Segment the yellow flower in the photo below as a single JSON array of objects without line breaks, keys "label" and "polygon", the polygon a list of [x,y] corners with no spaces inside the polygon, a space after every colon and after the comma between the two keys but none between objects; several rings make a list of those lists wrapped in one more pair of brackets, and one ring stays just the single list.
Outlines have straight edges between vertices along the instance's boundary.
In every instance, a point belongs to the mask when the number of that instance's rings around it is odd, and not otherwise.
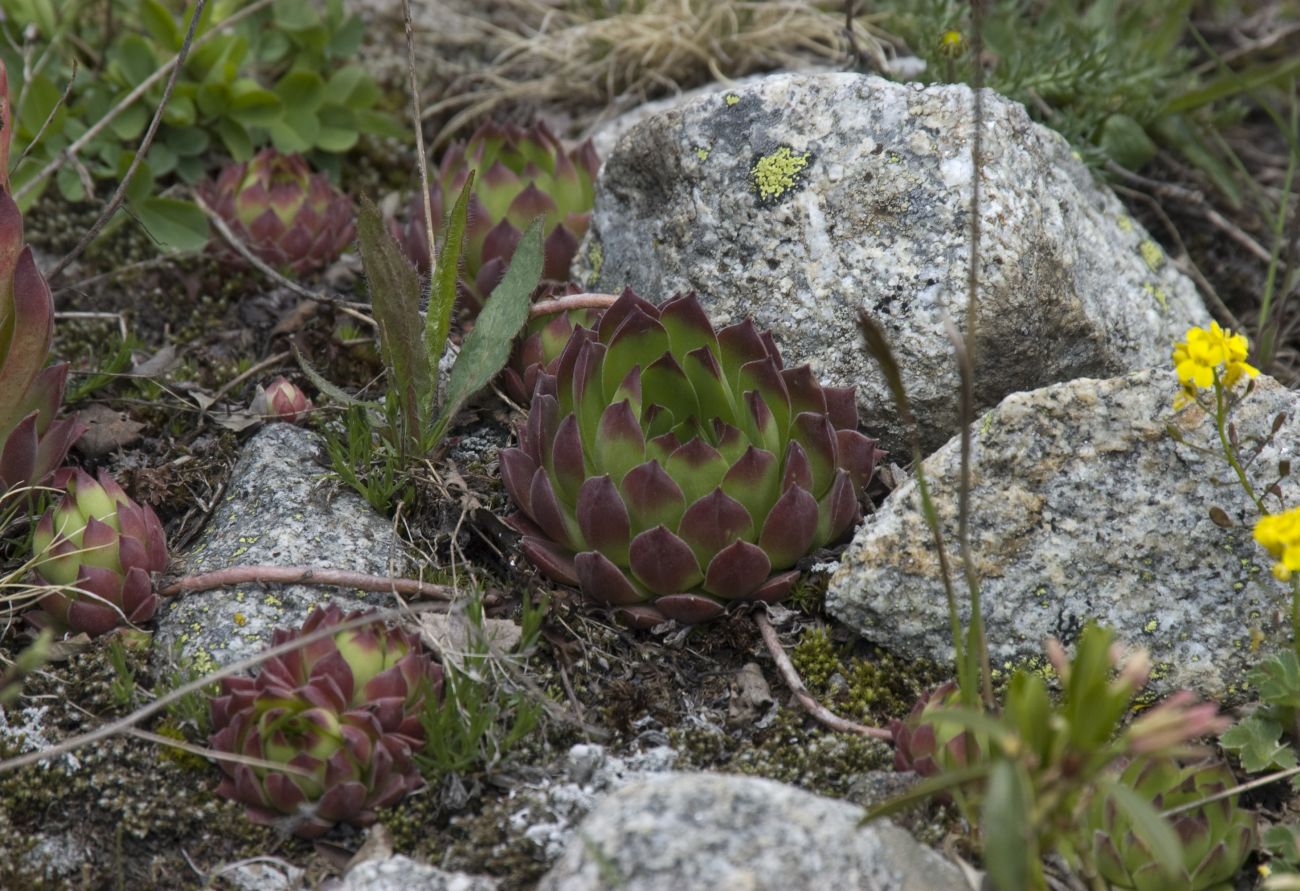
[{"label": "yellow flower", "polygon": [[1245,337],[1220,327],[1217,322],[1211,322],[1209,328],[1192,327],[1187,331],[1186,340],[1175,344],[1171,357],[1184,391],[1175,402],[1185,404],[1189,397],[1194,397],[1196,390],[1213,386],[1218,373],[1221,384],[1231,389],[1243,376],[1254,378],[1259,371],[1245,361],[1250,347]]},{"label": "yellow flower", "polygon": [[1272,568],[1273,574],[1279,579],[1285,581],[1290,579],[1293,573],[1300,570],[1300,507],[1281,514],[1272,514],[1263,516],[1256,522],[1253,533],[1255,540],[1271,554],[1276,562]]},{"label": "yellow flower", "polygon": [[961,54],[964,50],[964,41],[961,33],[955,30],[948,30],[941,35],[939,42],[939,51],[945,55],[954,56]]}]

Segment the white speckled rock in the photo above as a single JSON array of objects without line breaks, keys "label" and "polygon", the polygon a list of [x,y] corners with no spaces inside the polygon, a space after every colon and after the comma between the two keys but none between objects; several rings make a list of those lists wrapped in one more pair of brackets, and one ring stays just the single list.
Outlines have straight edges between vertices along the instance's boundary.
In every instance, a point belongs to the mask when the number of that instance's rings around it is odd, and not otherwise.
[{"label": "white speckled rock", "polygon": [[[402,573],[406,558],[387,519],[373,511],[353,490],[343,487],[328,497],[333,487],[321,484],[326,467],[317,460],[324,447],[319,435],[289,424],[273,423],[258,432],[245,446],[223,497],[195,545],[177,560],[177,571],[194,574],[240,565],[311,565],[379,574]],[[224,665],[261,651],[274,628],[299,626],[315,605],[334,601],[346,610],[393,605],[390,595],[319,586],[253,584],[185,594],[171,600],[160,609],[152,665],[157,670],[187,659],[198,671]]]},{"label": "white speckled rock", "polygon": [[[882,378],[863,352],[854,320],[863,306],[884,326],[901,364],[929,451],[955,431],[957,375],[942,320],[964,318],[967,288],[973,95],[964,85],[920,87],[852,73],[772,76],[722,93],[711,93],[645,119],[622,137],[601,172],[591,229],[579,256],[579,273],[590,287],[613,292],[629,284],[649,300],[662,301],[678,290],[695,289],[716,322],[730,323],[750,313],[762,328],[771,328],[790,365],[809,361],[825,384],[858,386],[866,423],[896,452],[903,440]],[[1109,190],[1098,186],[1061,136],[1030,121],[1022,106],[988,92],[985,102],[980,327],[986,348],[978,372],[978,399],[989,407],[1009,393],[1083,376],[1106,377],[1158,364],[1189,325],[1209,320],[1191,281],[1177,271]]]},{"label": "white speckled rock", "polygon": [[564,855],[538,886],[540,891],[594,891],[617,887],[623,891],[717,891],[789,891],[793,889],[854,889],[858,891],[953,891],[967,886],[955,867],[886,820],[860,827],[862,808],[765,779],[714,774],[669,773],[627,786],[603,800],[585,819]]},{"label": "white speckled rock", "polygon": [[[1080,380],[1010,396],[977,422],[973,442],[971,531],[993,664],[1006,667],[1040,656],[1047,635],[1071,642],[1089,619],[1111,626],[1128,643],[1148,648],[1156,665],[1151,686],[1161,694],[1184,686],[1229,703],[1243,698],[1244,672],[1260,658],[1252,649],[1252,629],[1262,632],[1265,650],[1288,640],[1289,591],[1271,576],[1269,555],[1254,543],[1250,532],[1258,513],[1219,454],[1213,419],[1194,406],[1176,416],[1171,407],[1178,385],[1171,369],[1157,369],[1108,380]],[[914,481],[899,487],[857,533],[830,584],[825,605],[834,616],[887,648],[939,660],[952,659],[944,592]],[[1279,459],[1293,460],[1300,437],[1300,397],[1262,375],[1255,390],[1232,415],[1242,439],[1267,434],[1279,412],[1288,415],[1274,443],[1263,450],[1251,469],[1260,488],[1272,481]],[[924,462],[957,574],[956,506],[960,461],[959,442],[956,438]],[[1220,506],[1237,525],[1223,530],[1208,518],[1211,506]],[[1173,422],[1188,444],[1215,451],[1208,455],[1174,441],[1165,430]],[[1300,488],[1292,477],[1282,483],[1286,503],[1295,505]]]},{"label": "white speckled rock", "polygon": [[484,876],[474,876],[458,872],[449,872],[411,859],[401,854],[389,858],[364,861],[349,871],[342,881],[332,887],[332,891],[494,891],[499,886],[495,880]]}]

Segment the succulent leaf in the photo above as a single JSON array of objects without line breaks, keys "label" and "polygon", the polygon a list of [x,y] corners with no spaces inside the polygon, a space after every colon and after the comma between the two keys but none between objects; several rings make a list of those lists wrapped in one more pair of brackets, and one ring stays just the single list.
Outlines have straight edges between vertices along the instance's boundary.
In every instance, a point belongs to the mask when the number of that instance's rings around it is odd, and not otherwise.
[{"label": "succulent leaf", "polygon": [[168,558],[162,526],[151,508],[134,503],[103,469],[95,479],[81,469],[65,468],[54,475],[52,486],[65,490],[62,499],[38,521],[33,538],[36,577],[45,584],[60,588],[41,597],[39,610],[26,614],[29,621],[38,627],[51,626],[96,636],[123,624],[144,622],[154,617],[158,604],[151,575],[165,569]]},{"label": "succulent leaf", "polygon": [[857,420],[843,405],[845,394],[828,395],[806,367],[785,372],[773,340],[746,321],[716,332],[694,295],[680,295],[657,307],[628,290],[590,328],[565,321],[552,331],[570,330],[568,342],[536,367],[536,388],[519,447],[502,453],[502,478],[520,511],[510,522],[524,534],[523,552],[554,580],[579,586],[590,600],[616,608],[623,619],[640,627],[668,619],[697,622],[721,614],[728,602],[743,600],[777,601],[787,594],[798,574],[791,569],[803,556],[845,534],[859,516],[858,500],[882,452],[858,430],[837,427],[831,412]]},{"label": "succulent leaf", "polygon": [[[301,275],[321,269],[334,261],[355,236],[355,212],[352,202],[329,182],[324,174],[313,172],[305,158],[295,154],[284,154],[267,147],[247,162],[225,166],[215,181],[206,181],[199,186],[199,194],[258,258],[281,271]],[[245,262],[229,248],[217,247],[222,258],[236,265]]]},{"label": "succulent leaf", "polygon": [[[268,825],[287,824],[299,838],[317,838],[338,823],[366,826],[377,820],[377,811],[423,785],[412,755],[425,739],[419,716],[427,700],[440,697],[443,673],[414,635],[375,620],[375,624],[339,632],[265,661],[257,678],[233,677],[222,681],[222,695],[210,701],[214,731],[209,744],[217,750],[282,764],[286,768],[221,761],[226,776],[217,792],[244,805],[252,822]],[[299,629],[274,631],[270,646],[277,646],[364,616],[361,612],[344,615],[336,605],[315,609]]]}]

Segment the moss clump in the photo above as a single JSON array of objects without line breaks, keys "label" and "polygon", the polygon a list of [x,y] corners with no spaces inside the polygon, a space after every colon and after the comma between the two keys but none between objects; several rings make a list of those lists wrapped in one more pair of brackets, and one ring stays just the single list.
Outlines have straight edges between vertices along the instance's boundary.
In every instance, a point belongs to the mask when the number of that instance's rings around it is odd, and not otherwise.
[{"label": "moss clump", "polygon": [[832,676],[841,669],[841,665],[825,627],[817,626],[805,630],[799,642],[792,651],[791,659],[802,680],[814,692],[822,692]]}]

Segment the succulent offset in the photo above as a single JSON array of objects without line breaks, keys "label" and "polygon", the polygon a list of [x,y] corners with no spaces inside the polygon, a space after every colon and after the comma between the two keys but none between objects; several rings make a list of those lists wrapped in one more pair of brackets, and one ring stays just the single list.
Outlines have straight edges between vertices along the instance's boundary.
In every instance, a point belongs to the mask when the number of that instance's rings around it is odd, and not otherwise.
[{"label": "succulent offset", "polygon": [[[460,292],[462,303],[476,312],[503,275],[524,229],[536,217],[545,215],[543,280],[556,283],[568,282],[571,262],[586,231],[594,201],[594,183],[600,164],[589,141],[569,152],[541,122],[527,129],[487,122],[464,143],[453,144],[443,156],[430,191],[434,237],[438,239],[445,212],[455,202],[471,171],[475,172],[475,184],[469,201]],[[428,272],[431,261],[422,195],[416,192],[403,224],[393,226],[407,256],[423,271]]]},{"label": "succulent offset", "polygon": [[61,588],[41,597],[39,610],[26,615],[36,626],[51,626],[97,636],[126,623],[138,624],[154,617],[158,604],[151,574],[165,569],[168,558],[163,528],[151,508],[134,503],[103,469],[96,479],[81,469],[64,468],[56,473],[51,485],[65,491],[62,499],[37,522],[33,543],[36,574],[43,583]]},{"label": "succulent offset", "polygon": [[894,769],[900,772],[912,771],[922,776],[934,776],[943,770],[965,767],[979,760],[980,755],[978,741],[972,758],[967,755],[968,736],[959,724],[952,722],[941,722],[935,719],[935,710],[954,707],[960,701],[956,682],[948,681],[934,689],[916,702],[904,720],[892,719],[889,728],[895,748]]},{"label": "succulent offset", "polygon": [[1212,801],[1205,800],[1238,785],[1231,771],[1222,763],[1201,763],[1184,766],[1169,758],[1143,758],[1130,763],[1119,779],[1162,812],[1197,802],[1204,802],[1169,818],[1183,850],[1183,865],[1173,873],[1161,869],[1143,839],[1134,832],[1126,811],[1109,798],[1093,800],[1085,820],[1094,862],[1101,876],[1114,887],[1144,891],[1230,891],[1235,876],[1255,846],[1255,820],[1252,812],[1238,807],[1236,795]]},{"label": "succulent offset", "polygon": [[74,418],[55,419],[62,401],[68,369],[67,363],[46,367],[53,334],[54,310],[51,290],[37,267],[30,248],[24,245],[22,216],[9,191],[7,162],[12,128],[5,68],[0,62],[0,497],[13,488],[41,483],[61,464],[68,450],[84,429]]},{"label": "succulent offset", "polygon": [[293,424],[304,418],[314,407],[312,402],[300,388],[282,376],[277,376],[264,387],[260,384],[257,388],[249,409],[252,414]]},{"label": "succulent offset", "polygon": [[[502,372],[501,379],[508,395],[520,405],[527,405],[535,388],[538,376],[544,372],[554,373],[558,359],[576,327],[595,328],[602,311],[595,309],[574,309],[557,313],[548,318],[544,317],[530,321],[515,346],[509,363]],[[563,293],[577,293],[577,287],[570,285]]]},{"label": "succulent offset", "polygon": [[581,588],[592,601],[614,607],[630,625],[649,626],[668,618],[687,623],[716,618],[730,601],[778,601],[787,595],[798,574],[792,567],[801,557],[846,533],[860,515],[858,498],[881,454],[874,441],[857,431],[857,411],[852,388],[822,388],[807,366],[786,370],[770,334],[760,334],[749,319],[716,332],[694,295],[678,295],[657,308],[628,290],[604,312],[596,329],[576,328],[551,373],[540,373],[520,447],[501,452],[503,481],[520,510],[510,521],[524,535],[523,552],[552,579]]},{"label": "succulent offset", "polygon": [[[222,680],[222,695],[210,702],[214,731],[209,744],[217,750],[272,762],[284,768],[222,760],[225,775],[218,793],[245,805],[248,818],[262,825],[288,825],[299,838],[317,838],[339,823],[367,826],[376,820],[376,811],[394,803],[423,784],[412,756],[425,739],[419,716],[429,698],[441,696],[442,671],[413,635],[375,619],[375,623],[335,633],[264,662],[257,678],[233,677]],[[270,645],[277,646],[364,616],[360,611],[346,615],[334,604],[314,610],[298,631],[275,631]]]},{"label": "succulent offset", "polygon": [[[305,158],[266,148],[246,163],[227,165],[216,180],[200,185],[200,195],[256,257],[281,272],[303,274],[321,269],[335,260],[355,236],[355,210],[350,199],[336,189],[324,174],[313,172]],[[236,262],[243,262],[232,250],[222,249],[222,255]]]}]

